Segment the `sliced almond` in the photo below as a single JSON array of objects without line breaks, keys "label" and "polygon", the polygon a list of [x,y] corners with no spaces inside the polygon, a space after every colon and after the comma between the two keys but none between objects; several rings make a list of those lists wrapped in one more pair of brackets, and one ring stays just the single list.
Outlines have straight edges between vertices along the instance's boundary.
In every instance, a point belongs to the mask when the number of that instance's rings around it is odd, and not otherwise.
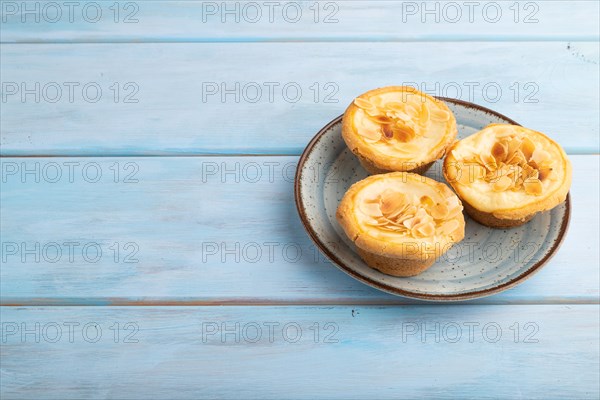
[{"label": "sliced almond", "polygon": [[492,156],[496,159],[497,162],[504,161],[505,161],[506,158],[508,154],[508,146],[500,142],[496,142],[492,147],[491,152]]},{"label": "sliced almond", "polygon": [[370,99],[370,103],[374,105],[374,106],[379,108],[383,107],[383,102],[382,98],[378,96],[375,96]]},{"label": "sliced almond", "polygon": [[405,212],[408,214],[412,215],[416,215],[419,210],[419,207],[414,204],[409,204]]},{"label": "sliced almond", "polygon": [[479,156],[482,165],[489,171],[493,171],[497,169],[497,164],[495,158],[490,154],[485,153],[481,153]]},{"label": "sliced almond", "polygon": [[509,168],[510,168],[511,173],[509,175],[514,178],[515,178],[519,177],[523,175],[524,168],[520,165],[516,164],[511,164]]},{"label": "sliced almond", "polygon": [[522,143],[521,139],[520,138],[516,137],[509,140],[507,140],[507,148],[508,152],[507,159],[511,157],[520,147]]},{"label": "sliced almond", "polygon": [[363,213],[372,217],[378,217],[382,216],[382,213],[378,203],[364,202],[363,201],[360,205],[360,209]]},{"label": "sliced almond", "polygon": [[522,151],[520,149],[515,152],[510,160],[507,160],[508,163],[513,164],[517,164],[522,165],[526,163],[527,162],[525,157]]},{"label": "sliced almond", "polygon": [[381,114],[380,110],[376,107],[371,108],[373,109],[368,109],[364,110],[367,115],[371,117],[374,117]]},{"label": "sliced almond", "polygon": [[406,125],[401,125],[397,124],[393,126],[392,125],[393,134],[394,138],[401,142],[408,142],[414,139],[415,135],[415,134],[414,130]]},{"label": "sliced almond", "polygon": [[435,205],[435,203],[432,198],[426,195],[425,195],[420,198],[420,202],[423,206],[427,207],[431,207]]},{"label": "sliced almond", "polygon": [[393,231],[398,232],[405,232],[406,230],[406,228],[402,226],[399,225],[389,224],[385,226],[387,227],[386,228]]},{"label": "sliced almond", "polygon": [[396,119],[401,120],[399,121],[407,122],[411,120],[412,118],[410,115],[405,112],[401,111],[394,111],[393,113]]},{"label": "sliced almond", "polygon": [[381,201],[381,211],[384,216],[388,215],[392,213],[396,210],[406,205],[406,197],[403,193],[386,191],[384,196],[382,196]]},{"label": "sliced almond", "polygon": [[524,172],[522,176],[524,181],[531,180],[539,180],[539,170],[535,169],[530,167],[526,172],[524,169]]},{"label": "sliced almond", "polygon": [[441,234],[444,235],[448,235],[455,231],[459,226],[460,224],[457,220],[453,219],[445,222],[441,225],[439,229]]},{"label": "sliced almond", "polygon": [[391,118],[384,115],[377,115],[370,118],[373,121],[381,125],[388,124],[392,124],[393,122],[393,120]]},{"label": "sliced almond", "polygon": [[449,211],[448,207],[444,204],[440,203],[430,209],[431,216],[436,219],[442,219],[446,218],[449,212]]},{"label": "sliced almond", "polygon": [[536,149],[536,146],[533,141],[529,138],[525,136],[522,141],[520,146],[520,150],[521,150],[526,161],[530,160],[533,154]]},{"label": "sliced almond", "polygon": [[405,219],[407,218],[403,217],[408,214],[414,215],[414,211],[411,212],[411,205],[409,204],[405,204],[385,215],[386,218],[395,222],[400,223]]},{"label": "sliced almond", "polygon": [[382,132],[378,128],[377,130],[369,129],[363,129],[365,128],[358,130],[358,134],[364,137],[373,141],[377,141],[381,139]]},{"label": "sliced almond", "polygon": [[407,220],[414,218],[415,214],[416,213],[411,213],[405,212],[405,213],[399,216],[396,220],[398,224],[400,224],[404,225],[404,222]]},{"label": "sliced almond", "polygon": [[542,181],[548,178],[552,173],[552,168],[547,167],[543,167],[538,170],[539,174],[538,179],[540,179]]},{"label": "sliced almond", "polygon": [[500,163],[496,171],[496,175],[498,178],[504,176],[510,176],[514,173],[514,169],[512,165]]},{"label": "sliced almond", "polygon": [[546,151],[538,147],[533,152],[529,160],[529,161],[533,161],[538,167],[550,160],[550,154]]},{"label": "sliced almond", "polygon": [[365,99],[358,97],[354,99],[354,104],[360,108],[366,110],[375,108],[375,106],[369,101]]},{"label": "sliced almond", "polygon": [[495,182],[494,182],[492,187],[494,191],[499,192],[505,191],[506,190],[513,184],[513,180],[507,176],[502,176]]},{"label": "sliced almond", "polygon": [[374,217],[377,221],[377,225],[382,226],[386,226],[390,224],[390,221],[381,215],[381,216]]},{"label": "sliced almond", "polygon": [[523,184],[524,180],[522,176],[521,176],[517,177],[517,178],[515,182],[515,187],[520,188]]},{"label": "sliced almond", "polygon": [[395,111],[404,111],[404,104],[399,102],[389,102],[384,106],[388,109]]},{"label": "sliced almond", "polygon": [[426,212],[423,208],[419,208],[414,216],[403,221],[403,225],[407,227],[408,229],[412,229],[415,226],[427,220],[428,216],[430,220],[430,218]]},{"label": "sliced almond", "polygon": [[435,107],[430,110],[429,109],[430,115],[430,119],[437,121],[444,122],[449,120],[450,119],[450,115],[448,112],[437,107]]},{"label": "sliced almond", "polygon": [[429,237],[434,235],[435,231],[435,227],[433,223],[424,222],[414,226],[411,230],[411,234],[416,237]]},{"label": "sliced almond", "polygon": [[523,185],[527,194],[540,195],[541,195],[543,190],[543,186],[540,180],[535,179],[531,179],[524,182]]},{"label": "sliced almond", "polygon": [[403,225],[408,229],[412,229],[416,222],[416,218],[414,216],[413,218],[409,218],[403,221]]}]

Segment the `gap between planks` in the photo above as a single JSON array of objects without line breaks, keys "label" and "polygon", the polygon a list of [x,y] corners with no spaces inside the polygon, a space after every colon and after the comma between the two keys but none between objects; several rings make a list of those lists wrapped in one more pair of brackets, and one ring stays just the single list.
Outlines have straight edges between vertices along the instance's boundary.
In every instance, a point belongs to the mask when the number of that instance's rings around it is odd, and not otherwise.
[{"label": "gap between planks", "polygon": [[371,38],[349,37],[320,37],[316,38],[304,37],[273,38],[269,37],[258,37],[246,38],[242,37],[220,38],[201,37],[195,38],[179,38],[175,39],[167,38],[163,39],[155,38],[141,39],[137,40],[129,38],[104,40],[84,39],[23,40],[7,41],[0,41],[0,44],[32,45],[63,44],[160,44],[196,43],[201,44],[209,43],[232,44],[257,43],[437,43],[460,42],[588,42],[596,42],[600,40],[600,35],[583,35],[579,36],[565,35],[548,36],[544,35],[480,35],[476,36],[462,35],[445,35],[447,36],[415,37],[389,37]]},{"label": "gap between planks", "polygon": [[486,306],[495,305],[600,305],[600,299],[592,296],[587,298],[573,299],[549,298],[536,300],[528,299],[501,300],[496,301],[492,298],[485,298],[463,301],[434,302],[416,300],[407,298],[395,300],[382,300],[378,299],[357,301],[352,298],[333,300],[324,299],[290,300],[244,299],[218,300],[182,299],[139,299],[135,300],[124,298],[72,298],[6,299],[0,301],[0,307],[118,307],[169,307],[180,306],[187,307],[244,306],[250,307],[263,306],[267,307],[288,306],[378,306],[455,306],[478,305]]}]

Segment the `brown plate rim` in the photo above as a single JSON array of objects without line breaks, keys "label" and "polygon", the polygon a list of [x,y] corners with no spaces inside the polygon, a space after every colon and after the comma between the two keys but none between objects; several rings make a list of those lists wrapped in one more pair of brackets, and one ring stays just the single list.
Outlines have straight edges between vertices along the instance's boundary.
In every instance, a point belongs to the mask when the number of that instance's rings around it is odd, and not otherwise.
[{"label": "brown plate rim", "polygon": [[[333,264],[352,277],[370,286],[388,293],[409,298],[432,301],[454,301],[469,300],[488,296],[505,291],[523,282],[539,271],[557,252],[564,240],[570,223],[571,209],[570,191],[567,195],[565,202],[566,209],[561,224],[558,236],[551,248],[547,251],[543,258],[526,271],[509,281],[497,286],[487,289],[455,294],[425,294],[397,288],[371,279],[358,273],[346,265],[332,252],[327,249],[310,224],[308,220],[300,191],[300,181],[302,177],[302,170],[306,159],[320,139],[333,125],[341,122],[343,115],[340,115],[322,128],[318,132],[308,144],[299,159],[295,175],[294,188],[294,195],[297,210],[304,228],[313,242],[319,249]],[[515,125],[521,125],[502,114],[488,108],[469,102],[461,100],[435,96],[440,100],[484,112],[506,120]]]}]

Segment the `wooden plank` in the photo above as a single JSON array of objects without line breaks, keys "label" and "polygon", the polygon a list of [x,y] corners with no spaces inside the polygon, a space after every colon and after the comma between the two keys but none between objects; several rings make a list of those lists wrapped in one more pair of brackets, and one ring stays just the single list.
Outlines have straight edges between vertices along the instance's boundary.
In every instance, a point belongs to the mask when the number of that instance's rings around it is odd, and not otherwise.
[{"label": "wooden plank", "polygon": [[46,0],[38,1],[15,1],[3,0],[0,4],[2,8],[1,38],[3,43],[94,42],[121,42],[288,41],[406,40],[413,41],[444,40],[598,40],[598,1],[502,1],[473,3],[442,1],[417,2],[375,1],[286,1],[273,3],[245,1],[152,1],[116,2],[111,0],[81,1],[71,5]]},{"label": "wooden plank", "polygon": [[599,372],[598,305],[532,305],[524,306],[272,307],[62,307],[0,308],[3,324],[1,398],[71,399],[90,398],[165,399],[176,398],[287,398],[310,399],[410,398],[597,399]]},{"label": "wooden plank", "polygon": [[[3,177],[1,197],[2,213],[1,235],[3,256],[0,271],[0,286],[3,304],[39,305],[48,304],[204,304],[223,303],[246,304],[404,304],[407,300],[382,293],[352,279],[327,262],[309,240],[298,219],[293,198],[293,177],[297,157],[203,157],[139,158],[2,158]],[[598,220],[599,156],[571,156],[574,167],[572,220],[566,239],[558,253],[542,271],[517,288],[480,301],[484,303],[597,303],[599,293]],[[40,183],[35,182],[35,172],[37,168]],[[59,180],[55,171],[62,171]]]},{"label": "wooden plank", "polygon": [[431,93],[471,101],[497,110],[531,128],[545,132],[560,142],[571,153],[597,153],[599,148],[598,47],[595,43],[533,43],[436,43],[304,43],[77,44],[4,45],[0,48],[3,90],[0,145],[2,155],[85,155],[280,154],[298,155],[314,134],[330,120],[342,113],[353,97],[371,88],[392,84],[414,84]]}]

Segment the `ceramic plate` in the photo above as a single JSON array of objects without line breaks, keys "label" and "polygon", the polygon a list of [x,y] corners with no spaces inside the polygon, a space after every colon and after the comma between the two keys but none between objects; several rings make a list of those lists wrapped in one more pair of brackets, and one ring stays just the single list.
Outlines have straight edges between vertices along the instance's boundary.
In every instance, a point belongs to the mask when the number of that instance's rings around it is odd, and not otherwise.
[{"label": "ceramic plate", "polygon": [[[569,223],[570,207],[570,196],[560,205],[548,212],[540,213],[529,222],[521,227],[502,230],[488,228],[475,222],[466,216],[466,230],[464,240],[454,246],[430,268],[418,276],[406,278],[389,276],[367,266],[356,253],[354,244],[347,238],[335,217],[336,208],[344,194],[352,184],[368,176],[355,157],[347,148],[341,136],[341,115],[323,128],[311,141],[300,158],[295,181],[295,198],[300,217],[309,235],[322,252],[337,266],[355,278],[373,287],[397,295],[428,300],[461,300],[487,296],[513,287],[531,276],[545,264],[557,250],[563,240]],[[491,123],[518,123],[493,111],[474,104],[452,99],[442,98],[452,110],[457,120],[459,139],[472,134]],[[442,163],[438,160],[426,175],[443,182]]]}]

